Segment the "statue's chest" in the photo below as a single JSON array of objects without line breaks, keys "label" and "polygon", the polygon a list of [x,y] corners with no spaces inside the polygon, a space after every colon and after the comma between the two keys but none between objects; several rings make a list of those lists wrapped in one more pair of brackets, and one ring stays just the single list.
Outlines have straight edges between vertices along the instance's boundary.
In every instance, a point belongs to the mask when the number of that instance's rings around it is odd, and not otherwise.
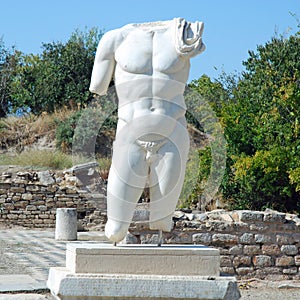
[{"label": "statue's chest", "polygon": [[118,66],[126,72],[136,74],[152,74],[153,72],[170,73],[176,73],[185,66],[186,60],[181,58],[176,52],[174,42],[174,38],[171,30],[161,31],[145,31],[136,29],[129,33],[118,48],[115,54],[115,58]]}]

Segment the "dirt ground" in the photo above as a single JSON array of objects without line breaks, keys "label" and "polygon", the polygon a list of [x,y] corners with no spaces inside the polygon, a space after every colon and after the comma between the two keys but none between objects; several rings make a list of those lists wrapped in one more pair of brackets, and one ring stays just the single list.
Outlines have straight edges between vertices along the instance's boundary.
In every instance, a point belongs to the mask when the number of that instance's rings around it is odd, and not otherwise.
[{"label": "dirt ground", "polygon": [[239,281],[241,296],[242,294],[241,300],[300,300],[300,281],[273,281],[273,282],[256,279],[253,279],[248,281]]}]

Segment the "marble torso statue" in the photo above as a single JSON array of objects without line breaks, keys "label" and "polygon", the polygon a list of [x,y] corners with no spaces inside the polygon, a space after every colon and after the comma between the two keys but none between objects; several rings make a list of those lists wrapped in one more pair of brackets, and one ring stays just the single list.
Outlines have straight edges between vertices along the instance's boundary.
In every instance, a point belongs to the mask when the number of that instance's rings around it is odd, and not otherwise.
[{"label": "marble torso statue", "polygon": [[107,208],[108,220],[105,230],[107,237],[116,243],[124,238],[130,224],[136,204],[146,184],[150,187],[150,228],[170,232],[172,224],[172,215],[175,209],[183,184],[185,169],[189,148],[189,138],[186,126],[185,114],[186,108],[183,95],[188,77],[190,65],[190,58],[199,54],[206,49],[202,41],[203,22],[190,23],[179,17],[173,20],[138,24],[130,24],[118,29],[107,32],[100,40],[95,59],[91,80],[90,91],[100,95],[106,94],[110,82],[113,77],[119,101],[118,106],[118,122],[115,141],[113,147],[112,165],[109,174],[107,190]]}]

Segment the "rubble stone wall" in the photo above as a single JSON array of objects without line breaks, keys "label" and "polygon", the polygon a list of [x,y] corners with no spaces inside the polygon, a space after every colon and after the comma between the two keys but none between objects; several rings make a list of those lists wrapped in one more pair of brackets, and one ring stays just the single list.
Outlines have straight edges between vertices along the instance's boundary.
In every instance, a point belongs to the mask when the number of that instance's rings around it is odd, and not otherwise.
[{"label": "rubble stone wall", "polygon": [[72,180],[69,175],[67,182],[64,175],[58,175],[47,171],[38,173],[20,172],[14,177],[3,175],[0,181],[0,222],[4,225],[16,225],[33,228],[40,228],[55,227],[56,208],[77,208],[79,224],[79,228],[86,229],[90,227],[97,227],[101,230],[106,221],[106,198],[104,193],[90,193],[86,190],[78,187],[76,177]]},{"label": "rubble stone wall", "polygon": [[[282,213],[270,210],[262,211],[234,211],[216,210],[209,212],[187,212],[177,211],[173,215],[174,227],[171,233],[164,233],[164,243],[175,244],[199,244],[219,248],[221,256],[221,270],[223,274],[233,275],[239,278],[283,279],[300,279],[300,220],[297,215]],[[56,209],[66,207],[77,208],[79,225],[86,230],[90,228],[103,230],[106,219],[106,198],[105,183],[100,184],[100,190],[96,193],[88,192],[79,181],[77,177],[67,173],[62,175],[48,172],[34,173],[20,172],[14,177],[5,174],[0,177],[0,224],[11,225],[18,225],[33,228],[55,227]],[[131,243],[157,243],[157,232],[149,230],[148,224],[149,212],[147,204],[139,204],[130,227],[130,233],[124,242]]]},{"label": "rubble stone wall", "polygon": [[[180,211],[175,212],[174,219],[175,226],[171,233],[164,233],[164,242],[176,244],[196,244],[214,247],[220,249],[221,259],[221,273],[229,275],[233,275],[239,278],[257,278],[274,280],[293,279],[300,279],[300,220],[297,215],[291,214],[287,214],[269,210],[263,212],[257,211],[235,211],[229,212],[222,210],[217,210],[212,212],[200,213],[184,213]],[[132,236],[128,237],[129,241],[136,239],[143,243],[149,243],[156,242],[157,234],[149,233],[144,222],[136,222],[131,229]]]}]

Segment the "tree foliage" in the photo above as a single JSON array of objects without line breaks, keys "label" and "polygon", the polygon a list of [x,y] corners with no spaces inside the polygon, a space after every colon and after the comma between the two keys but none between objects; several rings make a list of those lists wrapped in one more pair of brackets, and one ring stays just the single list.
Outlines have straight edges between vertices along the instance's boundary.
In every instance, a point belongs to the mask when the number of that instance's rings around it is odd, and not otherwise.
[{"label": "tree foliage", "polygon": [[[227,142],[227,165],[221,188],[222,195],[229,200],[232,208],[253,209],[263,209],[267,207],[285,211],[300,211],[300,79],[300,34],[298,33],[287,38],[281,36],[273,38],[264,45],[257,46],[257,51],[250,51],[248,59],[244,62],[245,70],[239,77],[223,74],[213,83],[207,76],[203,76],[198,80],[192,82],[191,87],[199,92],[212,106],[224,128],[224,132]],[[200,174],[205,174],[211,166],[211,162],[202,161]]]},{"label": "tree foliage", "polygon": [[2,38],[0,38],[0,117],[5,117],[8,113],[11,100],[10,95],[10,87],[12,79],[15,75],[16,66],[19,58],[20,52],[16,51],[14,48],[10,49],[6,47]]},{"label": "tree foliage", "polygon": [[11,105],[13,112],[20,108],[24,111],[30,111],[35,114],[39,114],[44,111],[48,112],[52,112],[57,108],[64,106],[74,108],[78,106],[82,106],[93,99],[88,90],[93,63],[97,46],[102,34],[98,29],[94,28],[84,33],[78,30],[74,32],[66,43],[59,42],[45,43],[42,45],[43,52],[39,55],[30,54],[26,55],[21,55],[11,85]]},{"label": "tree foliage", "polygon": [[[222,125],[227,142],[227,165],[220,191],[230,201],[232,208],[261,209],[268,207],[279,210],[300,212],[300,32],[288,37],[278,36],[274,37],[264,45],[259,45],[255,51],[249,51],[249,57],[244,63],[245,71],[238,76],[223,73],[215,82],[205,75],[188,85],[201,99],[201,105],[197,108],[197,100],[192,92],[186,98],[189,110],[187,116],[189,122],[199,129],[209,134],[214,131],[213,122],[217,116]],[[86,111],[80,110],[70,117],[66,122],[58,124],[57,135],[58,147],[66,151],[75,150],[89,155],[93,154],[100,125],[111,129],[115,128],[116,118],[113,107],[106,107],[111,100],[104,97],[100,99],[102,111],[92,105],[93,95],[88,91],[89,83],[97,45],[102,35],[101,31],[94,28],[83,32],[76,30],[66,42],[43,43],[41,54],[24,54],[14,49],[8,49],[0,38],[0,118],[12,112],[29,111],[35,114],[40,114],[45,111],[49,113],[63,106],[74,108],[89,107]],[[200,166],[196,175],[193,168],[190,173],[200,179],[193,191],[188,191],[190,204],[194,204],[201,198],[201,194],[205,188],[205,181],[209,181],[210,171],[217,151],[213,152],[210,146],[198,152]],[[216,115],[209,114],[210,110],[205,107],[207,102]],[[217,145],[218,139],[210,143]],[[211,129],[204,126],[211,124]]]},{"label": "tree foliage", "polygon": [[229,147],[228,152],[228,173],[224,180],[223,191],[226,197],[234,199],[234,206],[252,209],[261,209],[267,207],[288,211],[296,210],[300,211],[300,197],[299,193],[300,181],[300,141],[299,137],[300,121],[300,35],[296,34],[288,38],[280,37],[275,37],[264,45],[258,47],[256,52],[250,51],[248,60],[244,62],[246,69],[233,91],[231,101],[222,106],[222,118]]}]

